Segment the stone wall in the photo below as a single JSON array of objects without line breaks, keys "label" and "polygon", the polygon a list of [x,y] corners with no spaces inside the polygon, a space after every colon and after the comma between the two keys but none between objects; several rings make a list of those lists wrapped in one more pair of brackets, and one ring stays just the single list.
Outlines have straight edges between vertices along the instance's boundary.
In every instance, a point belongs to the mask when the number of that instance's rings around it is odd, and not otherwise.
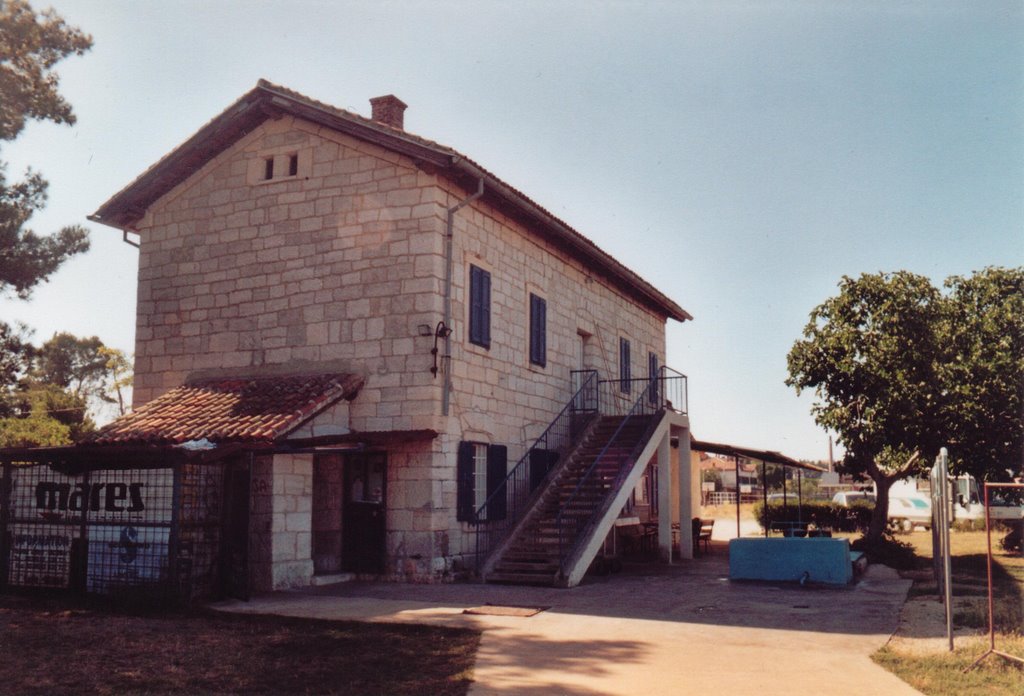
[{"label": "stone wall", "polygon": [[251,476],[250,553],[250,574],[254,591],[274,590],[308,585],[313,575],[312,544],[312,513],[313,455],[276,454],[272,457],[262,457],[256,460]]},{"label": "stone wall", "polygon": [[[459,571],[473,540],[456,520],[455,466],[458,442],[468,440],[507,445],[510,467],[571,397],[570,369],[599,369],[602,378],[618,378],[619,337],[630,340],[633,378],[646,378],[648,351],[664,364],[666,318],[638,304],[606,278],[481,199],[456,215],[454,247],[451,417],[441,417],[442,378],[431,375],[433,336],[419,336],[421,325],[433,329],[443,315],[446,210],[469,193],[416,167],[408,158],[291,117],[268,121],[220,154],[150,208],[138,227],[141,236],[135,378],[136,407],[183,382],[189,374],[326,365],[363,375],[367,382],[355,401],[337,410],[338,424],[318,418],[315,427],[369,431],[432,429],[442,433],[436,441],[388,448],[387,575],[400,579],[447,579]],[[252,569],[264,589],[307,582],[312,572],[310,543],[312,459],[280,456],[260,462],[254,475]],[[470,263],[492,273],[490,350],[468,343],[467,298]],[[529,293],[547,300],[547,365],[540,367],[529,363]]]},{"label": "stone wall", "polygon": [[[415,168],[407,158],[299,120],[284,118],[266,123],[208,162],[202,169],[155,204],[141,222],[134,405],[138,406],[181,383],[188,374],[299,363],[339,362],[368,379],[362,394],[352,407],[352,427],[362,430],[433,428],[440,388],[429,372],[432,338],[418,336],[418,324],[434,326],[442,313],[443,223],[435,178]],[[280,175],[266,181],[260,178],[266,160],[272,158]],[[289,152],[299,158],[297,175],[287,175]]]}]

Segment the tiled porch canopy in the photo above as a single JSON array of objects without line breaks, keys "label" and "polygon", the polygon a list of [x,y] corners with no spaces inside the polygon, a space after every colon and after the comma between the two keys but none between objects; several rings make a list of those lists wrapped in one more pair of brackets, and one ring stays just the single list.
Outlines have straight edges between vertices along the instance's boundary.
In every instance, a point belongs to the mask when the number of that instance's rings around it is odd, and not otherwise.
[{"label": "tiled porch canopy", "polygon": [[273,442],[283,437],[325,409],[343,399],[352,400],[363,386],[363,378],[353,374],[319,374],[294,376],[222,378],[191,382],[171,390],[153,401],[103,427],[89,440],[90,444],[176,445],[192,441],[207,440],[211,442]]}]

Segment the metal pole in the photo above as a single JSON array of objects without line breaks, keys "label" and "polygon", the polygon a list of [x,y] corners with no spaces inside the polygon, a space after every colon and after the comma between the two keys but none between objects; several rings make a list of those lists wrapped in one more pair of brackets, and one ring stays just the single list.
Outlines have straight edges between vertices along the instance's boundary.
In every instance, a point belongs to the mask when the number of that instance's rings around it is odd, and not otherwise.
[{"label": "metal pole", "polygon": [[945,586],[944,590],[946,623],[949,651],[954,651],[953,638],[952,613],[951,556],[948,510],[948,498],[949,494],[948,479],[948,460],[947,449],[942,447],[939,454],[942,488],[941,487],[942,511],[940,517],[942,528],[940,532],[942,540]]},{"label": "metal pole", "polygon": [[763,499],[764,517],[765,521],[764,530],[764,534],[766,538],[769,536],[769,530],[771,525],[771,521],[769,515],[766,470],[766,462],[762,459],[762,479]]},{"label": "metal pole", "polygon": [[735,474],[736,498],[736,537],[741,538],[741,524],[740,493],[741,489],[740,482],[740,475],[739,456],[734,454]]}]

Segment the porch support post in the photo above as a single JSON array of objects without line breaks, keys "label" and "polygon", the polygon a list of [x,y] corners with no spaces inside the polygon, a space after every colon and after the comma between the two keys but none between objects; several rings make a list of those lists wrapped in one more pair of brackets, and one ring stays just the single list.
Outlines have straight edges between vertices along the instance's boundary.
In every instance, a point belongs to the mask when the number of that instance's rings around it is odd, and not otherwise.
[{"label": "porch support post", "polygon": [[658,482],[658,538],[659,556],[662,561],[668,563],[672,563],[672,518],[671,509],[673,476],[672,478],[671,461],[670,428],[665,428],[657,450]]},{"label": "porch support post", "polygon": [[680,559],[693,559],[694,555],[691,521],[695,516],[694,493],[695,487],[698,491],[700,486],[699,476],[695,477],[692,464],[689,428],[678,430],[678,517],[680,526],[679,535]]}]

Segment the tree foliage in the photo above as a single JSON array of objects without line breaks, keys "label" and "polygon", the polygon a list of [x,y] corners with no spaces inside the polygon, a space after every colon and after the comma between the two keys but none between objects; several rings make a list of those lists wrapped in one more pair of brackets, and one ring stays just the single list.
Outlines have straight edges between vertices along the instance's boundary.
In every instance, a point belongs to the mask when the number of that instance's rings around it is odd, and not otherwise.
[{"label": "tree foliage", "polygon": [[945,284],[949,294],[944,332],[948,342],[949,356],[940,367],[942,380],[947,394],[948,411],[944,426],[953,462],[957,469],[981,479],[1009,480],[1007,471],[1024,472],[1024,269],[988,268],[969,277],[950,277]]},{"label": "tree foliage", "polygon": [[[73,124],[75,120],[71,107],[58,92],[59,78],[53,67],[62,59],[73,54],[81,55],[92,46],[92,39],[78,29],[67,25],[52,9],[39,14],[24,0],[0,0],[0,141],[10,141],[17,137],[29,120],[48,120],[60,124]],[[87,231],[79,226],[68,226],[52,236],[44,237],[25,227],[32,215],[46,204],[47,183],[39,174],[29,171],[23,181],[9,184],[5,177],[5,165],[0,161],[0,294],[12,293],[26,299],[36,284],[45,280],[69,257],[89,249]]]},{"label": "tree foliage", "polygon": [[123,352],[106,346],[96,337],[81,338],[65,333],[58,333],[39,348],[29,343],[27,334],[14,335],[11,339],[20,345],[20,359],[12,362],[4,384],[0,385],[0,446],[39,446],[62,445],[79,441],[95,429],[93,414],[97,406],[107,403],[117,404],[121,415],[125,412],[125,390],[132,384],[131,362]]},{"label": "tree foliage", "polygon": [[[77,28],[69,26],[51,9],[38,14],[25,0],[0,0],[0,141],[14,140],[32,119],[70,125],[76,121],[72,108],[59,92],[59,77],[53,68],[68,55],[81,55],[91,47],[92,39]],[[30,446],[66,444],[92,426],[85,413],[85,397],[31,378],[36,349],[29,343],[27,328],[0,322],[0,446]],[[0,295],[27,299],[36,285],[47,280],[67,259],[90,248],[86,229],[76,225],[65,227],[53,235],[42,236],[27,227],[32,216],[46,205],[48,184],[40,174],[29,170],[22,181],[8,183],[5,164],[0,160]]]},{"label": "tree foliage", "polygon": [[0,106],[0,140],[13,140],[23,129],[28,119],[52,120],[56,123],[74,124],[75,120],[71,107],[58,92],[59,78],[52,68],[70,54],[81,55],[92,46],[92,39],[77,28],[69,26],[51,9],[39,14],[24,0],[1,0],[0,5],[0,92],[3,96]]},{"label": "tree foliage", "polygon": [[42,382],[58,386],[76,396],[86,398],[101,395],[104,391],[104,383],[106,378],[108,357],[102,350],[106,347],[97,336],[79,338],[65,331],[55,335],[41,346],[37,355],[34,376]]},{"label": "tree foliage", "polygon": [[940,446],[948,445],[958,468],[986,478],[1006,477],[1005,468],[1019,469],[1022,463],[1022,376],[1024,367],[1024,269],[987,269],[968,278],[947,279],[945,296],[927,278],[904,271],[843,277],[837,294],[813,310],[802,339],[795,342],[788,356],[789,384],[798,391],[813,390],[816,398],[811,410],[818,424],[836,433],[846,452],[840,466],[848,473],[868,475],[875,481],[878,496],[868,538],[878,540],[884,531],[888,507],[888,489],[894,481],[919,472],[934,458]]}]

